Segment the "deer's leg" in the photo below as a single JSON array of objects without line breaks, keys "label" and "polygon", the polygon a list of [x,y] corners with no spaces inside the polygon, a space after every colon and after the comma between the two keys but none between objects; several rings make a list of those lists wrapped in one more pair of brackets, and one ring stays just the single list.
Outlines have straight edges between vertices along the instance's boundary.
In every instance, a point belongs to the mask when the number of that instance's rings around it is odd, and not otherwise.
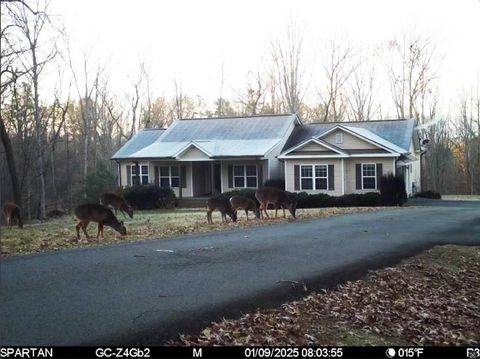
[{"label": "deer's leg", "polygon": [[270,217],[267,210],[268,206],[268,202],[264,203],[266,204],[262,203],[261,207],[263,207],[263,212],[265,213],[265,217],[267,218],[271,218]]},{"label": "deer's leg", "polygon": [[81,225],[82,227],[82,222],[78,222],[76,226],[77,238],[78,242],[80,239],[80,230],[79,232]]},{"label": "deer's leg", "polygon": [[249,220],[248,215],[248,210],[245,210],[247,221]]},{"label": "deer's leg", "polygon": [[212,214],[212,211],[208,210],[207,213],[207,220],[208,224],[213,224],[212,217],[211,218]]},{"label": "deer's leg", "polygon": [[101,237],[102,239],[103,237],[103,224],[99,223],[98,225],[97,240]]},{"label": "deer's leg", "polygon": [[87,225],[88,227],[89,221],[84,221],[86,222],[82,222],[82,229],[85,234],[85,235],[87,238],[88,239],[90,238],[86,230]]},{"label": "deer's leg", "polygon": [[286,218],[285,209],[284,205],[283,207],[282,205],[283,214],[283,218]]}]

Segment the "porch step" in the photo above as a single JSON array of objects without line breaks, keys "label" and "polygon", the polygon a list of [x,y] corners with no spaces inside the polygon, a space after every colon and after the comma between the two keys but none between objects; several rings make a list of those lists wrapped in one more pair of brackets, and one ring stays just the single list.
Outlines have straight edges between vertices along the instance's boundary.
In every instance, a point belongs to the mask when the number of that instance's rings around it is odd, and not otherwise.
[{"label": "porch step", "polygon": [[178,199],[178,208],[206,208],[206,203],[208,199],[208,197],[196,197],[192,198],[186,198]]}]

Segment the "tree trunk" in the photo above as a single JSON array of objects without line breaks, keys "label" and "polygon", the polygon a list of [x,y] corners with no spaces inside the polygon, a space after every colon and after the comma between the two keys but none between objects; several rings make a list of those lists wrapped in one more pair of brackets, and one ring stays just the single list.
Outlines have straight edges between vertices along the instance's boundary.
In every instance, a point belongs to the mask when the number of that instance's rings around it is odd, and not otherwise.
[{"label": "tree trunk", "polygon": [[13,198],[15,203],[20,207],[22,207],[22,199],[19,182],[18,175],[14,153],[12,147],[12,145],[4,124],[3,118],[0,118],[0,134],[3,145],[4,146],[7,163],[9,169],[11,182],[13,191]]}]

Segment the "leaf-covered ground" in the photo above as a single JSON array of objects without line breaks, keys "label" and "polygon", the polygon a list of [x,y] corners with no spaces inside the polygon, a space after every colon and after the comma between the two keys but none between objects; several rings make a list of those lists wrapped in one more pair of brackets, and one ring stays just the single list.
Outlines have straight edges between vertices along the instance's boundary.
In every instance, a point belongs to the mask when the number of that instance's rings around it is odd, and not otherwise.
[{"label": "leaf-covered ground", "polygon": [[[288,216],[284,219],[280,210],[278,219],[262,220],[252,220],[253,214],[248,215],[251,219],[247,222],[244,212],[239,213],[239,221],[235,223],[222,224],[219,212],[213,212],[213,226],[206,223],[206,210],[202,209],[191,210],[185,209],[172,210],[142,211],[135,212],[133,219],[125,218],[120,212],[118,218],[125,221],[128,235],[123,237],[110,228],[106,227],[104,233],[105,238],[98,241],[93,237],[88,241],[81,231],[81,240],[77,241],[75,228],[76,222],[73,216],[69,216],[36,223],[26,224],[23,229],[0,227],[1,251],[2,256],[18,255],[71,248],[91,246],[100,244],[136,241],[155,238],[169,237],[195,233],[200,233],[238,228],[287,222],[293,220]],[[297,210],[297,216],[300,220],[305,219],[317,218],[354,213],[368,212],[383,209],[379,207],[371,208],[367,207],[358,207],[354,208],[339,208],[301,209]],[[91,223],[87,230],[90,236],[95,237],[97,233],[97,227],[95,223]]]},{"label": "leaf-covered ground", "polygon": [[395,267],[374,271],[361,280],[344,283],[333,290],[312,294],[302,300],[283,304],[280,309],[262,310],[247,314],[236,320],[223,320],[204,329],[199,335],[183,336],[177,341],[168,343],[174,345],[467,345],[480,344],[480,247],[449,246],[436,247]]}]

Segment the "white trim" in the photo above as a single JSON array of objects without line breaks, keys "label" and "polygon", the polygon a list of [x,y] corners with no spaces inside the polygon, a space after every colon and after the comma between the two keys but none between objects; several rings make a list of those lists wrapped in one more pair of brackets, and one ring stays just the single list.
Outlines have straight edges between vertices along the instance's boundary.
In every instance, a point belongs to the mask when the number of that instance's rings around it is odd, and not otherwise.
[{"label": "white trim", "polygon": [[[286,155],[299,148],[302,147],[311,142],[313,142],[336,153],[340,155],[348,156],[349,155],[345,152],[333,146],[327,142],[316,138],[312,137],[308,139],[282,153],[277,157],[280,158],[286,158]],[[289,158],[294,158],[293,156],[289,156]]]},{"label": "white trim", "polygon": [[381,154],[368,153],[366,154],[353,154],[349,156],[353,158],[358,157],[398,157],[402,156],[398,153],[392,152],[393,153]]},{"label": "white trim", "polygon": [[[253,164],[247,164],[243,163],[245,164],[232,164],[233,168],[232,169],[232,184],[234,189],[241,188],[259,188],[259,168],[257,163]],[[247,184],[247,177],[254,177],[252,176],[247,176],[247,172],[246,168],[247,166],[251,166],[256,168],[256,176],[255,174],[256,182],[256,186],[254,187],[248,187]],[[243,167],[243,172],[244,186],[242,187],[237,187],[235,183],[235,177],[239,178],[243,176],[236,176],[235,173],[235,167]]]},{"label": "white trim", "polygon": [[[190,147],[194,146],[195,147],[209,157],[214,157],[209,152],[202,148],[194,142],[190,142],[181,149],[176,153],[172,156],[174,157],[178,160],[180,160],[179,157],[183,155],[186,151],[190,149]],[[187,159],[187,161],[195,161],[195,159]],[[197,159],[200,160],[207,160],[205,159]]]},{"label": "white trim", "polygon": [[287,171],[287,162],[286,160],[282,161],[284,162],[284,170],[285,186],[285,190],[287,191],[289,190],[288,186]]},{"label": "white trim", "polygon": [[277,158],[282,159],[306,159],[325,158],[333,158],[331,159],[340,158],[347,158],[350,156],[346,155],[296,155],[292,156],[280,156]]},{"label": "white trim", "polygon": [[[377,164],[375,163],[361,163],[361,180],[362,190],[377,190]],[[375,174],[374,176],[367,176],[365,177],[370,178],[374,177],[375,181],[375,185],[374,188],[364,188],[363,178],[364,180],[363,167],[365,165],[372,165],[374,166]]]},{"label": "white trim", "polygon": [[[375,146],[383,149],[388,151],[392,153],[396,153],[396,152],[389,148],[374,141],[347,128],[341,125],[337,125],[335,126],[329,130],[328,130],[320,135],[319,138],[320,139],[324,137],[334,131],[339,129],[344,131],[371,144]],[[390,141],[388,141],[382,138],[384,140],[388,142]],[[381,136],[376,135],[379,137]]]},{"label": "white trim", "polygon": [[341,161],[342,173],[342,195],[346,194],[345,193],[345,176],[344,172],[345,172],[344,160],[342,157]]},{"label": "white trim", "polygon": [[[329,167],[328,169],[329,164],[320,163],[312,164],[308,164],[301,163],[303,164],[297,164],[300,166],[299,171],[300,192],[301,191],[329,191]],[[317,177],[320,178],[326,178],[327,182],[327,184],[326,189],[317,189],[316,187],[316,183],[317,175],[316,177],[315,167],[317,166],[325,166],[326,168],[326,177]],[[308,179],[311,178],[312,180],[312,189],[303,189],[302,185],[302,167],[304,166],[311,166],[312,168],[312,177],[303,177]]]},{"label": "white trim", "polygon": [[[140,167],[145,166],[147,167],[147,184],[150,184],[150,161],[146,162],[138,162],[138,164],[140,172],[139,176],[140,178],[140,184],[138,185],[142,185],[142,180],[141,178],[146,175],[142,175],[142,171]],[[135,161],[130,162],[130,161],[124,165],[132,167],[130,169],[130,186],[134,186],[133,179],[134,177],[132,168],[136,168],[136,164]],[[126,166],[127,177],[125,186],[128,186],[128,171]]]},{"label": "white trim", "polygon": [[395,177],[396,173],[396,161],[397,160],[393,159],[393,174]]},{"label": "white trim", "polygon": [[191,186],[191,197],[194,197],[193,180],[193,163],[190,163],[190,170]]}]

